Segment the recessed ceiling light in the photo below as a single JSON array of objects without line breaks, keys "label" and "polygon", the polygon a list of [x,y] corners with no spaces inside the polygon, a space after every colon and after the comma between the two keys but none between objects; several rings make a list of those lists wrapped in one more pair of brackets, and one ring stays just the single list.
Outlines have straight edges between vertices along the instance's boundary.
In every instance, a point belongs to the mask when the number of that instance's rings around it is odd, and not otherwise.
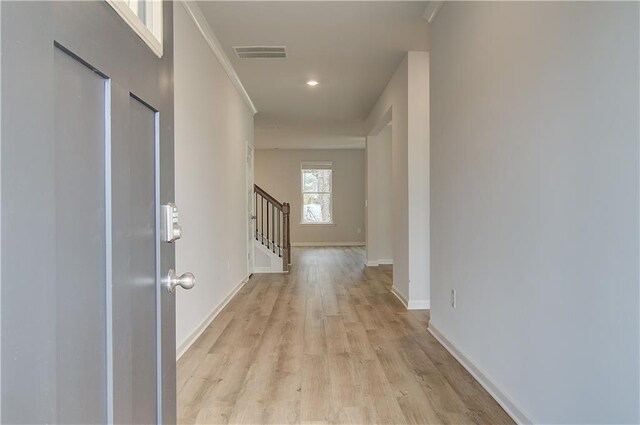
[{"label": "recessed ceiling light", "polygon": [[315,86],[319,84],[318,81],[314,80],[309,80],[308,82],[307,80],[307,85],[311,86]]}]

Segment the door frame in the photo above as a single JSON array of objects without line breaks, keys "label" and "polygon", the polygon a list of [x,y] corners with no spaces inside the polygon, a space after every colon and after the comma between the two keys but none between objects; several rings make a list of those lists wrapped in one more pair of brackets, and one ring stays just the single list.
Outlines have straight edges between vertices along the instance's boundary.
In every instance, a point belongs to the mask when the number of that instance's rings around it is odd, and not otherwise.
[{"label": "door frame", "polygon": [[[2,225],[1,227],[2,219],[1,215],[2,209],[2,136],[2,130],[1,126],[2,120],[2,101],[1,103],[2,95],[2,18],[2,8],[0,5],[0,306],[2,306],[2,246],[1,242],[2,238]],[[0,313],[0,421],[2,417],[2,366],[2,316]]]},{"label": "door frame", "polygon": [[246,196],[247,194],[246,210],[248,215],[247,236],[247,276],[251,276],[253,274],[255,267],[255,257],[253,239],[254,241],[255,227],[255,222],[253,218],[255,215],[255,209],[253,191],[254,193],[254,146],[247,140],[245,141],[246,149]]}]

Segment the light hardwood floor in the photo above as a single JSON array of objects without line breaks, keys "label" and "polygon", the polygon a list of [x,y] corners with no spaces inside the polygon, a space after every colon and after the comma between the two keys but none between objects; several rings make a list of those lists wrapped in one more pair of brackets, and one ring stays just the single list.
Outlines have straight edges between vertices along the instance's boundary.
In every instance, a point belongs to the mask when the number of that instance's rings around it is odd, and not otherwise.
[{"label": "light hardwood floor", "polygon": [[183,424],[200,423],[287,424],[292,423],[411,424],[504,424],[513,422],[488,394],[426,330],[429,311],[407,311],[390,291],[392,271],[390,266],[364,267],[364,250],[360,248],[294,248],[291,274],[255,274],[178,362],[178,421]]}]

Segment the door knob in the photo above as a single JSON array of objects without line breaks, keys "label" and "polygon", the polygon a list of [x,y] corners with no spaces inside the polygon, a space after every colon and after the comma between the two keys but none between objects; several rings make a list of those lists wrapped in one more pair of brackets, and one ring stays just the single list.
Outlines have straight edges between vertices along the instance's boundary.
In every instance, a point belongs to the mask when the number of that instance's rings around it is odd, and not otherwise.
[{"label": "door knob", "polygon": [[188,290],[194,287],[195,283],[195,276],[190,272],[185,273],[179,276],[177,276],[174,270],[170,269],[167,276],[166,281],[166,286],[169,293],[174,293],[176,287],[179,286],[183,288]]}]

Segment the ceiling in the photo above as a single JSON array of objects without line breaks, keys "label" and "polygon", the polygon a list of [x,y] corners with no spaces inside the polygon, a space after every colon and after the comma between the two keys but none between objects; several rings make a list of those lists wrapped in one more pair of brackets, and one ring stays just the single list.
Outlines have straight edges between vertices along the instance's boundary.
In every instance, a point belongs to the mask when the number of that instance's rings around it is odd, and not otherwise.
[{"label": "ceiling", "polygon": [[[199,5],[258,111],[255,122],[256,149],[354,148],[364,146],[364,121],[407,51],[425,51],[428,47],[427,23],[422,17],[428,2],[421,1],[200,1]],[[288,57],[284,59],[237,59],[232,46],[286,46]],[[306,80],[315,79],[320,83],[315,87],[306,86]]]}]

